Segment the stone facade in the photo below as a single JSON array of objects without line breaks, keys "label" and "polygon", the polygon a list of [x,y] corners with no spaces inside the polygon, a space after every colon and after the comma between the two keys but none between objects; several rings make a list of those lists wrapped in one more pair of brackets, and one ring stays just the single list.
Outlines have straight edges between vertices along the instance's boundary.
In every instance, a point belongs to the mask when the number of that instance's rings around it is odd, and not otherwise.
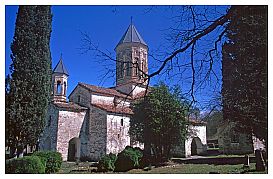
[{"label": "stone facade", "polygon": [[107,114],[107,148],[106,152],[107,154],[112,153],[116,153],[114,154],[121,152],[126,146],[130,146],[130,137],[128,133],[130,124],[129,125],[130,119],[130,118],[126,116],[121,116],[123,115],[118,116],[113,114],[109,114],[108,116]]},{"label": "stone facade", "polygon": [[[79,138],[80,137],[80,133],[84,119],[86,116],[86,111],[80,112],[76,112],[70,111],[63,110],[59,111],[58,133],[57,136],[57,151],[61,152],[64,160],[67,160],[69,144],[69,141],[75,138]],[[80,147],[78,144],[75,156],[78,157],[80,156]]]}]

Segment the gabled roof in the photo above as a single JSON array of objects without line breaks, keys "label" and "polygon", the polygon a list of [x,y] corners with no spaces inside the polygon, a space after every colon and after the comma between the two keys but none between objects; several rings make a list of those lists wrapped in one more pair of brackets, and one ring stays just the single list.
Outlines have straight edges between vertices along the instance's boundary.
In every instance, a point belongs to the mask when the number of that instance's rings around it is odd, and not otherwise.
[{"label": "gabled roof", "polygon": [[114,96],[130,99],[131,99],[131,97],[125,94],[121,93],[114,89],[110,88],[105,88],[92,85],[79,82],[78,84],[81,86],[82,86],[93,92],[105,95]]},{"label": "gabled roof", "polygon": [[134,42],[136,43],[140,43],[147,46],[146,42],[144,41],[138,32],[133,24],[130,24],[128,28],[117,45],[117,46],[123,43],[130,43]]},{"label": "gabled roof", "polygon": [[54,102],[53,104],[59,108],[62,108],[67,110],[78,111],[87,110],[87,108],[85,107],[83,107],[75,103],[71,102]]},{"label": "gabled roof", "polygon": [[63,57],[61,57],[58,63],[54,69],[53,72],[54,73],[66,74],[68,77],[69,74],[63,63],[62,58]]}]

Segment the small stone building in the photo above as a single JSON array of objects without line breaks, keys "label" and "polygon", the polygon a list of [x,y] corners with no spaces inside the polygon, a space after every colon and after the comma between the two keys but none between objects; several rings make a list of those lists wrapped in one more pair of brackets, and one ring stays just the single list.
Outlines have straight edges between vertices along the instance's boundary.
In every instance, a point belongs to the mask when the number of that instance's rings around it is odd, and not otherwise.
[{"label": "small stone building", "polygon": [[[62,154],[63,160],[73,160],[85,157],[92,160],[99,160],[100,157],[111,152],[116,154],[124,149],[127,145],[136,146],[143,148],[143,145],[130,139],[128,132],[130,124],[130,117],[133,113],[129,107],[131,103],[144,95],[146,89],[147,81],[145,81],[145,74],[148,74],[148,46],[137,31],[134,25],[130,24],[128,28],[115,48],[116,54],[116,86],[109,88],[100,87],[84,83],[79,82],[69,96],[67,102],[67,81],[69,74],[63,63],[62,57],[54,69],[52,77],[52,85],[53,89],[52,96],[52,101],[48,109],[47,121],[44,132],[40,140],[40,150],[51,150],[58,151]],[[180,154],[185,152],[185,156],[192,155],[190,149],[195,143],[195,154],[202,153],[206,144],[206,129],[205,125],[198,124],[193,122],[191,127],[196,131],[195,135],[187,140],[185,146],[177,149]]]},{"label": "small stone building", "polygon": [[216,144],[219,149],[219,153],[224,154],[249,154],[253,153],[257,149],[265,149],[265,147],[263,143],[258,139],[250,134],[242,133],[244,132],[239,132],[235,130],[235,123],[226,121],[223,121],[218,125],[217,129],[217,133],[208,139],[208,142]]},{"label": "small stone building", "polygon": [[174,157],[189,157],[195,155],[206,155],[207,151],[207,147],[206,130],[206,123],[200,120],[193,119],[189,119],[190,126],[189,124],[188,129],[188,131],[189,133],[185,141],[182,142],[175,147],[173,148],[171,152]]}]

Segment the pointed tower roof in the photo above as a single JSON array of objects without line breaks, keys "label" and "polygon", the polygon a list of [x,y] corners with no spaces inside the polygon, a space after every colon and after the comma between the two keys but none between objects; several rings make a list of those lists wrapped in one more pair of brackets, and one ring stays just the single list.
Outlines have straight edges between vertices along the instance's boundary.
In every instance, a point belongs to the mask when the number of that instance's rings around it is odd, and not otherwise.
[{"label": "pointed tower roof", "polygon": [[123,43],[130,43],[134,42],[136,43],[140,43],[147,46],[146,42],[144,41],[138,32],[133,24],[131,23],[124,34],[121,39],[117,45],[117,46]]},{"label": "pointed tower roof", "polygon": [[69,74],[63,63],[62,56],[61,57],[58,63],[55,68],[54,67],[53,73],[57,73],[66,74],[68,77]]}]

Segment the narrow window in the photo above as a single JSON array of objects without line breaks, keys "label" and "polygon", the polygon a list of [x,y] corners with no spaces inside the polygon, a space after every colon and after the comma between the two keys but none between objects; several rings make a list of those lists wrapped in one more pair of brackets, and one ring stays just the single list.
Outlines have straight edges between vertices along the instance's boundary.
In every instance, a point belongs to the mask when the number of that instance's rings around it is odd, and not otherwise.
[{"label": "narrow window", "polygon": [[47,126],[48,128],[51,124],[52,120],[52,116],[50,114]]},{"label": "narrow window", "polygon": [[143,72],[142,73],[144,74],[144,62],[143,60],[142,66],[142,70]]},{"label": "narrow window", "polygon": [[81,99],[80,95],[78,95],[78,103],[80,103]]},{"label": "narrow window", "polygon": [[64,95],[66,95],[66,82],[64,82]]},{"label": "narrow window", "polygon": [[123,78],[124,74],[124,63],[122,62],[120,62],[120,77]]},{"label": "narrow window", "polygon": [[138,66],[139,62],[138,64],[138,58],[136,56],[135,61],[135,74],[133,75],[137,76],[138,74]]},{"label": "narrow window", "polygon": [[126,62],[126,76],[131,76],[131,67],[130,62]]},{"label": "narrow window", "polygon": [[117,71],[116,72],[118,80],[120,78],[120,74],[119,63],[117,63]]},{"label": "narrow window", "polygon": [[118,134],[118,140],[120,138],[120,134]]},{"label": "narrow window", "polygon": [[61,82],[59,81],[57,81],[57,94],[61,94]]},{"label": "narrow window", "polygon": [[123,117],[121,120],[121,126],[123,126]]}]

